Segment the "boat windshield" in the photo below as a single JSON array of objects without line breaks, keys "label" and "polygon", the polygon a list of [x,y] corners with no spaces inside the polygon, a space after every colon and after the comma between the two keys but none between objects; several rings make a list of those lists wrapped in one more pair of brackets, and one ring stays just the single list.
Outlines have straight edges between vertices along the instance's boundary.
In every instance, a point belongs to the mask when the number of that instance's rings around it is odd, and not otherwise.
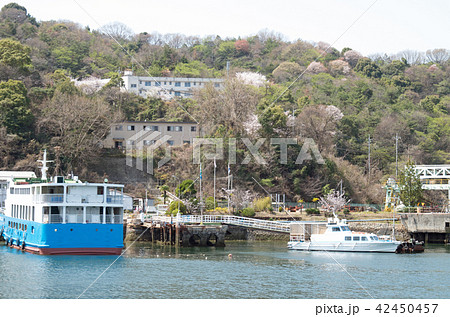
[{"label": "boat windshield", "polygon": [[344,231],[350,231],[349,227],[347,226],[341,226],[341,230]]},{"label": "boat windshield", "polygon": [[376,236],[370,236],[371,240],[378,241],[378,237]]}]

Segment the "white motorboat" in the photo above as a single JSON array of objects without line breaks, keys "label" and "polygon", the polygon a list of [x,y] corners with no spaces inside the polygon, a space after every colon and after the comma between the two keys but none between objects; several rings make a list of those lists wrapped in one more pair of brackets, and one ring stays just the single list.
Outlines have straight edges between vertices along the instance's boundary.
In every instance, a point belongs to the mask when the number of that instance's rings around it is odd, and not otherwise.
[{"label": "white motorboat", "polygon": [[333,251],[356,252],[384,252],[395,253],[401,242],[394,239],[386,240],[382,240],[375,234],[359,232],[352,232],[348,226],[346,220],[341,220],[336,217],[329,218],[327,223],[291,223],[291,237],[288,243],[288,248],[293,250],[314,251]]}]

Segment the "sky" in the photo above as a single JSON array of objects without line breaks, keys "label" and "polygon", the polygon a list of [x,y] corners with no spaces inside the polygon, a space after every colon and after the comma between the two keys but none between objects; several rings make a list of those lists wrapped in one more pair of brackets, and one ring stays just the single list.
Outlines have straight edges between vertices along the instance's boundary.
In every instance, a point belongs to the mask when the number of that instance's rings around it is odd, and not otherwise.
[{"label": "sky", "polygon": [[95,29],[112,22],[124,23],[136,33],[144,32],[175,33],[200,36],[219,35],[223,38],[228,37],[244,37],[254,35],[264,29],[283,34],[289,42],[299,39],[312,42],[325,41],[340,50],[346,46],[368,55],[379,53],[393,54],[408,49],[420,51],[437,48],[450,49],[450,18],[450,0],[444,0],[271,0],[229,0],[225,1],[207,0],[76,0],[16,0],[8,1],[0,0],[0,7],[13,1],[27,8],[29,14],[35,17],[38,21],[67,20]]}]

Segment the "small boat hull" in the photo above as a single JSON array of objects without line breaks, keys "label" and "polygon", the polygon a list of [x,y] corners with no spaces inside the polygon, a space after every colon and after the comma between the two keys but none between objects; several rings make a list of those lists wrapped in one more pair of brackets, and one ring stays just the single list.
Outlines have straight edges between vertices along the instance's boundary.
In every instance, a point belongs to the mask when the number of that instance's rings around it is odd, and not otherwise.
[{"label": "small boat hull", "polygon": [[301,241],[293,242],[292,241],[288,243],[288,248],[292,250],[309,251],[321,251],[344,252],[370,252],[393,253],[396,251],[398,246],[401,243],[397,241],[381,241],[365,243],[341,242],[328,242],[324,241],[314,242],[305,242]]}]

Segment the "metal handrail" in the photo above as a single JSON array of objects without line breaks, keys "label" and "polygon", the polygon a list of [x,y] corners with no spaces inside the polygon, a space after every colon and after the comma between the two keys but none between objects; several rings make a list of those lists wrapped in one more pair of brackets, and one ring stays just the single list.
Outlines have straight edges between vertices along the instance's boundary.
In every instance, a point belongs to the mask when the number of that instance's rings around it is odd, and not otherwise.
[{"label": "metal handrail", "polygon": [[205,215],[201,216],[197,215],[186,215],[174,217],[164,216],[154,216],[148,217],[153,221],[157,221],[167,223],[176,223],[174,222],[183,223],[217,223],[235,225],[239,226],[272,231],[285,232],[290,232],[290,228],[288,223],[284,223],[276,221],[272,221],[250,218],[236,216],[226,215]]}]

